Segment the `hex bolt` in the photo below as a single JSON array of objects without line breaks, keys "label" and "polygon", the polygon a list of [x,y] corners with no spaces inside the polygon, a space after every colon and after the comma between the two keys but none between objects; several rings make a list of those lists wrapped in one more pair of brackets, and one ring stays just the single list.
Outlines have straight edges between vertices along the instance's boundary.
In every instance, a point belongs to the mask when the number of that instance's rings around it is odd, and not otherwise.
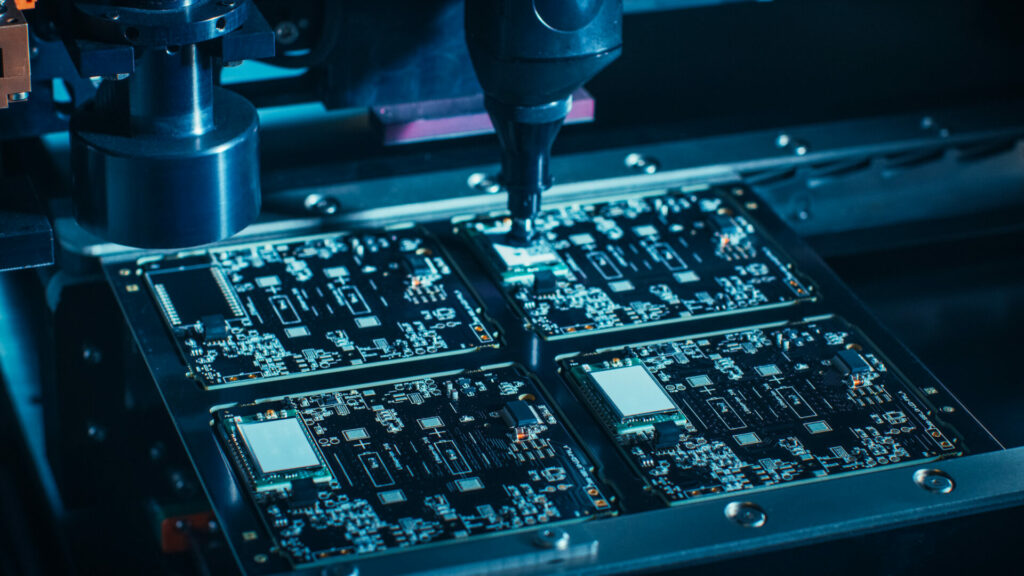
[{"label": "hex bolt", "polygon": [[955,483],[952,477],[944,471],[936,469],[919,469],[914,473],[913,478],[915,483],[922,488],[932,493],[941,494],[946,494],[952,492],[955,487]]},{"label": "hex bolt", "polygon": [[655,174],[660,168],[660,163],[656,158],[638,153],[630,153],[625,157],[624,162],[626,167],[635,172],[647,174]]},{"label": "hex bolt", "polygon": [[764,525],[767,519],[767,514],[761,507],[754,503],[750,502],[731,502],[724,509],[725,516],[729,519],[744,527],[754,528],[758,528]]},{"label": "hex bolt", "polygon": [[548,528],[540,531],[536,534],[533,541],[536,546],[547,549],[564,550],[568,548],[571,539],[570,534],[563,529],[555,528]]},{"label": "hex bolt", "polygon": [[495,194],[500,192],[502,188],[496,178],[480,172],[470,174],[467,180],[467,184],[471,189],[488,194]]}]

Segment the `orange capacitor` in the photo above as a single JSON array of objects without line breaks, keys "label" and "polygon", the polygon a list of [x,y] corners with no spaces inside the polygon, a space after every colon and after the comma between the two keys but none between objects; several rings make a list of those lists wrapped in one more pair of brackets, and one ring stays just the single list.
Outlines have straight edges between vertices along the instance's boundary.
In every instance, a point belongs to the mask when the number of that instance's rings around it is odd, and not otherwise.
[{"label": "orange capacitor", "polygon": [[20,10],[27,10],[34,9],[36,4],[36,0],[15,0],[16,7]]}]

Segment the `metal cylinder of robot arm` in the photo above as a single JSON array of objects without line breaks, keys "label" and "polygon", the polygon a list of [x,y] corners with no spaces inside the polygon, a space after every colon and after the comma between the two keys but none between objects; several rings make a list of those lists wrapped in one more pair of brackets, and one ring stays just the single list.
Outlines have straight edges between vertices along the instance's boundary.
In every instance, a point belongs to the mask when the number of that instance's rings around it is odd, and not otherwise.
[{"label": "metal cylinder of robot arm", "polygon": [[622,0],[467,0],[465,28],[468,47],[479,82],[488,96],[516,106],[541,105],[566,98],[621,54],[622,40]]}]

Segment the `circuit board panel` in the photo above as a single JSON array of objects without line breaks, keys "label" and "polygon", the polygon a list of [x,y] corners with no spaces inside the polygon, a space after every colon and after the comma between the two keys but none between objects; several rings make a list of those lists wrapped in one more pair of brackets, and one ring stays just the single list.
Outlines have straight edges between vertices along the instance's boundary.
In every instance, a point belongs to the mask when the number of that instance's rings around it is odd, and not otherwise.
[{"label": "circuit board panel", "polygon": [[900,463],[960,455],[965,449],[950,428],[941,426],[923,393],[909,386],[851,326],[836,317],[773,328],[747,329],[704,338],[682,339],[582,355],[562,362],[566,374],[646,484],[670,504],[712,495],[815,479]]},{"label": "circuit board panel", "polygon": [[588,457],[546,402],[536,384],[517,367],[508,367],[246,404],[217,412],[216,425],[242,480],[280,550],[296,565],[337,557],[370,554],[425,544],[612,514],[614,508],[597,481]]},{"label": "circuit board panel", "polygon": [[467,351],[497,344],[494,330],[483,320],[478,301],[434,241],[416,228],[402,230],[331,235],[213,249],[204,253],[140,263],[137,274],[143,274],[170,330],[173,334],[193,376],[209,387],[241,384],[293,375]]},{"label": "circuit board panel", "polygon": [[812,287],[795,273],[792,265],[765,240],[728,193],[718,190],[695,192],[671,191],[657,195],[586,205],[574,205],[544,210],[534,222],[538,237],[528,245],[518,245],[507,239],[511,221],[506,218],[485,218],[461,224],[459,229],[472,243],[526,321],[548,339],[784,305],[812,297]]}]

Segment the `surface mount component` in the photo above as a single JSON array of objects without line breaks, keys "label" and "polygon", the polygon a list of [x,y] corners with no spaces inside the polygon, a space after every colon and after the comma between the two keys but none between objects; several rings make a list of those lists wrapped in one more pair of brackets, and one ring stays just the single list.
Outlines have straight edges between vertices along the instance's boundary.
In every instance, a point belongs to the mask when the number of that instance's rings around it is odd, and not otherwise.
[{"label": "surface mount component", "polygon": [[340,234],[216,248],[175,258],[144,259],[137,264],[179,346],[192,375],[208,387],[246,383],[306,373],[467,351],[496,344],[495,332],[483,320],[473,294],[434,241],[414,228],[389,232]]},{"label": "surface mount component", "polygon": [[217,412],[215,424],[266,525],[281,551],[296,565],[351,554],[361,555],[610,514],[614,508],[596,481],[590,460],[549,406],[535,383],[516,367],[505,368],[326,392],[242,405]]},{"label": "surface mount component", "polygon": [[741,209],[723,192],[717,190],[694,193],[672,191],[659,195],[585,205],[576,205],[547,209],[536,218],[537,239],[525,245],[511,244],[505,239],[512,223],[508,218],[486,218],[461,224],[460,229],[471,241],[525,319],[544,336],[551,338],[792,304],[812,297],[811,285],[799,278],[786,258],[766,241]]},{"label": "surface mount component", "polygon": [[960,455],[966,450],[954,430],[940,422],[922,392],[903,379],[854,328],[836,317],[809,322],[740,330],[713,336],[674,340],[579,356],[563,362],[567,374],[645,483],[670,504],[711,495],[816,479],[883,466]]}]

